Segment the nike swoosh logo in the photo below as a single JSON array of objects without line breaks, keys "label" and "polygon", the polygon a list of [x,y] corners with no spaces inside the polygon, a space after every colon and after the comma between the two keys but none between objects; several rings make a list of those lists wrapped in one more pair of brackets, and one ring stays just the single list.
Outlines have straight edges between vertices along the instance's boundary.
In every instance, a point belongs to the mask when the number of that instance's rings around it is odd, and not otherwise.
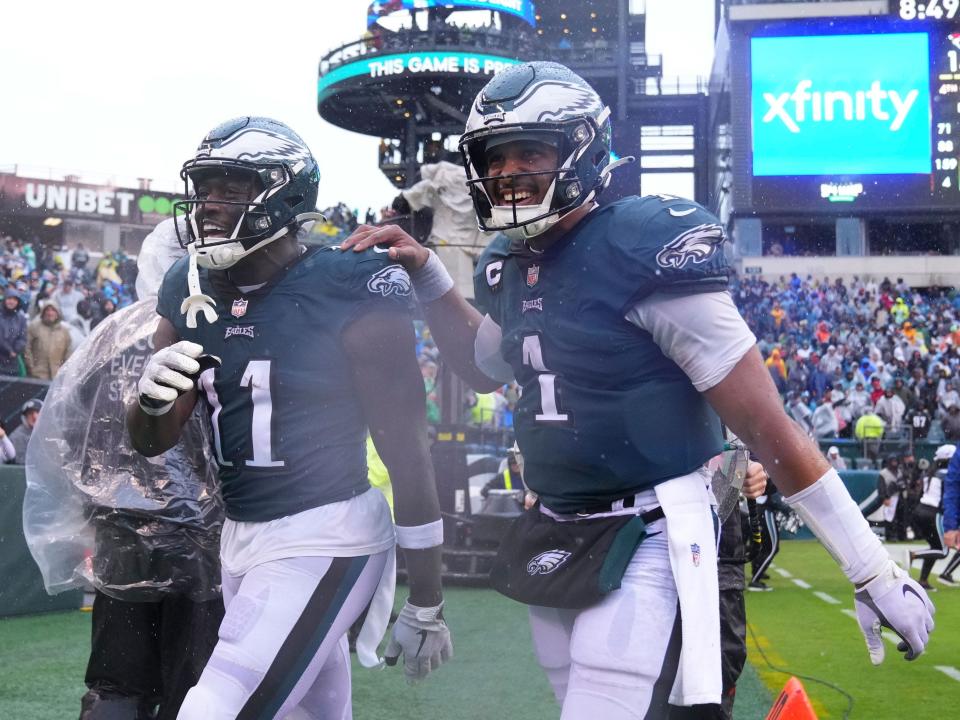
[{"label": "nike swoosh logo", "polygon": [[908,592],[912,594],[919,600],[923,603],[923,599],[920,595],[914,588],[907,585],[903,585],[902,590],[903,595],[906,596]]},{"label": "nike swoosh logo", "polygon": [[419,630],[418,633],[420,636],[420,642],[416,655],[418,657],[424,645],[427,638],[428,634],[426,630]]},{"label": "nike swoosh logo", "polygon": [[696,211],[697,208],[694,207],[687,210],[678,211],[673,208],[667,208],[670,214],[675,217],[683,217],[691,214]]}]

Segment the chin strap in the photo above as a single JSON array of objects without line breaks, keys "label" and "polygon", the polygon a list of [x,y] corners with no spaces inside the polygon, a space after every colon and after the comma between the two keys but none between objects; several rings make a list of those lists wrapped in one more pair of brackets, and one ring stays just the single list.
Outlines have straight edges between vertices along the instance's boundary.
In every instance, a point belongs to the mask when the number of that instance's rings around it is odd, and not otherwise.
[{"label": "chin strap", "polygon": [[[188,244],[189,264],[187,279],[189,295],[181,304],[181,313],[187,315],[186,322],[188,328],[193,329],[197,327],[196,315],[201,312],[208,323],[212,324],[216,322],[218,316],[214,307],[216,303],[214,299],[208,295],[202,293],[200,289],[196,243],[192,242]],[[298,232],[308,232],[315,222],[325,222],[326,218],[322,214],[315,212],[308,212],[297,215],[295,220],[299,228]],[[261,241],[244,252],[244,256],[251,254],[287,232],[286,228]]]},{"label": "chin strap", "polygon": [[189,266],[187,275],[189,296],[182,302],[180,312],[186,315],[186,323],[188,328],[195,329],[197,325],[196,315],[201,311],[209,324],[215,323],[218,317],[214,308],[215,300],[206,294],[201,293],[199,279],[196,248],[194,243],[188,244]]},{"label": "chin strap", "polygon": [[611,163],[601,170],[600,176],[602,185],[601,187],[606,188],[610,181],[612,172],[619,167],[635,162],[636,158],[633,156],[626,156]]}]

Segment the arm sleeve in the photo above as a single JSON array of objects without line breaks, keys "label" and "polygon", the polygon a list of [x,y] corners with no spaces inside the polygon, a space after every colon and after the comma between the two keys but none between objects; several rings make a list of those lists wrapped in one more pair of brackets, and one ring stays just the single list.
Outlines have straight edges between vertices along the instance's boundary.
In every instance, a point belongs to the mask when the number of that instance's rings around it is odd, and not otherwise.
[{"label": "arm sleeve", "polygon": [[701,392],[710,389],[722,381],[737,363],[756,343],[756,339],[740,315],[728,293],[718,291],[679,296],[661,293],[653,295],[637,303],[626,315],[627,320],[650,333],[662,352],[679,366],[688,376],[696,389]]},{"label": "arm sleeve", "polygon": [[475,354],[475,363],[478,369],[493,380],[503,383],[511,382],[514,378],[513,368],[503,359],[500,349],[502,338],[501,329],[487,313],[478,329],[474,344]]}]

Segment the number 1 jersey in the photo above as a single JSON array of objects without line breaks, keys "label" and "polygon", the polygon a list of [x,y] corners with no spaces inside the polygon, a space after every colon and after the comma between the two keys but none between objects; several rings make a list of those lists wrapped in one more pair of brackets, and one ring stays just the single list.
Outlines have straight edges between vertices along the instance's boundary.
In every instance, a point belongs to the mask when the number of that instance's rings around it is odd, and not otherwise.
[{"label": "number 1 jersey", "polygon": [[723,232],[716,218],[694,202],[663,196],[626,198],[591,212],[570,233],[538,255],[499,235],[482,254],[475,275],[476,304],[502,329],[501,356],[511,365],[522,392],[513,420],[525,463],[524,480],[546,506],[557,512],[574,512],[605,504],[694,470],[722,449],[719,419],[681,368],[661,351],[650,334],[625,318],[635,305],[655,293],[688,294],[726,290],[728,271],[722,250]]},{"label": "number 1 jersey", "polygon": [[167,272],[159,293],[157,312],[173,324],[180,338],[203,345],[204,353],[220,357],[222,366],[202,373],[197,387],[209,410],[227,517],[233,520],[263,522],[354,497],[368,489],[365,453],[366,426],[354,388],[351,366],[340,341],[343,330],[360,315],[373,309],[411,310],[411,284],[404,270],[375,249],[358,254],[333,248],[310,248],[267,285],[245,294],[228,282],[222,273],[199,269],[201,291],[215,299],[218,318],[212,325],[199,314],[197,329],[188,328],[180,308],[187,292],[188,258],[182,258]]}]

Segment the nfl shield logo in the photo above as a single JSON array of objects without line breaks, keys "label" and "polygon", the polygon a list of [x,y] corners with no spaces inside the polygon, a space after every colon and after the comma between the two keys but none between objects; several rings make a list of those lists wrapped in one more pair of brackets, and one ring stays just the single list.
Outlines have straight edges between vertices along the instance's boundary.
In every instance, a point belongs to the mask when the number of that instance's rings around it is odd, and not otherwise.
[{"label": "nfl shield logo", "polygon": [[532,265],[527,268],[526,282],[527,286],[532,288],[537,284],[539,277],[539,273],[540,269],[538,265]]},{"label": "nfl shield logo", "polygon": [[233,301],[231,309],[231,315],[238,319],[247,313],[248,300],[244,299],[238,299]]},{"label": "nfl shield logo", "polygon": [[696,568],[700,566],[701,553],[700,546],[695,543],[690,546],[692,558],[693,563]]}]

